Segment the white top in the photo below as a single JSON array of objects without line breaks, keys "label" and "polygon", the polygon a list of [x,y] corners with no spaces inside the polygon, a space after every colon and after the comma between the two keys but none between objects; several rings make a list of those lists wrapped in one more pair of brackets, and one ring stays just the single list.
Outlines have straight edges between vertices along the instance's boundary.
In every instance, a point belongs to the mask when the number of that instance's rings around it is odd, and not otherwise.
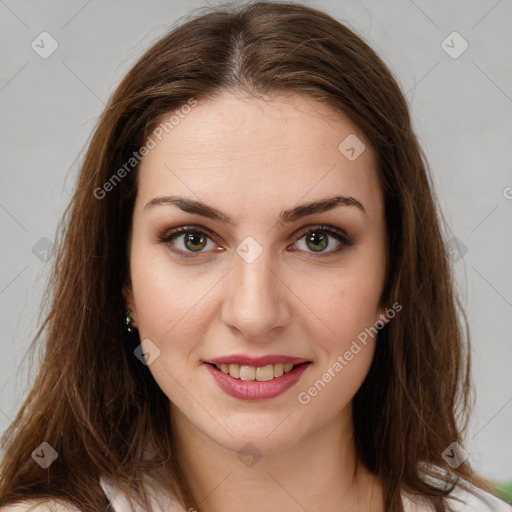
[{"label": "white top", "polygon": [[[479,497],[456,486],[446,501],[452,512],[512,512],[512,506],[501,500],[482,490],[478,489]],[[101,477],[100,483],[115,512],[147,512],[140,506],[135,505],[132,509],[127,496],[113,485],[107,478]],[[187,512],[176,500],[157,492],[153,489],[149,492],[152,505],[151,512]],[[417,498],[402,491],[402,497],[404,508],[404,512],[434,512],[434,509],[425,500],[425,498]],[[462,499],[462,503],[453,498],[455,496]]]},{"label": "white top", "polygon": [[[484,491],[478,490],[479,497],[455,487],[447,501],[452,512],[512,512],[512,506]],[[126,495],[113,486],[107,478],[101,477],[100,483],[115,512],[147,512],[137,505],[132,508]],[[33,508],[33,503],[25,502],[0,508],[0,512],[38,512],[80,512],[79,509],[58,505],[50,499],[50,502],[38,505]],[[188,512],[177,501],[148,489],[151,503],[150,512]],[[402,491],[402,498],[405,512],[434,512],[433,508],[426,503],[425,498],[413,498]],[[462,499],[463,503],[453,499],[454,494]]]},{"label": "white top", "polygon": [[[115,512],[148,512],[140,506],[136,505],[132,507],[126,494],[116,487],[111,480],[105,477],[100,477],[100,484],[105,494],[109,500]],[[145,487],[151,503],[151,512],[186,512],[182,506],[175,500],[166,494],[155,492],[154,487]]]}]

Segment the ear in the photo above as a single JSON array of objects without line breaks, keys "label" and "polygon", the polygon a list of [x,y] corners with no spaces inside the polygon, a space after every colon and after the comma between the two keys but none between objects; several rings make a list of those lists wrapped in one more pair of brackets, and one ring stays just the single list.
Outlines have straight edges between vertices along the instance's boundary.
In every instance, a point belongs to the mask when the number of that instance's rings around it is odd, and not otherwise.
[{"label": "ear", "polygon": [[127,311],[130,311],[130,316],[133,320],[132,325],[133,327],[137,328],[137,320],[136,322],[137,314],[133,294],[127,285],[123,285],[122,290],[122,294],[126,312]]}]

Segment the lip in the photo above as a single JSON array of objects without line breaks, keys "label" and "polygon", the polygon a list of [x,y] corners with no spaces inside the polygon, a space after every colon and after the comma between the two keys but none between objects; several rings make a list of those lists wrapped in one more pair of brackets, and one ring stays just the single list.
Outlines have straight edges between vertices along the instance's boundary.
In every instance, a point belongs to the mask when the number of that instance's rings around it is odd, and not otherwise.
[{"label": "lip", "polygon": [[[246,400],[267,400],[278,396],[285,392],[294,386],[309,367],[312,362],[301,360],[302,362],[292,364],[299,364],[293,370],[269,381],[246,381],[234,378],[215,368],[210,362],[204,363],[207,369],[221,389],[227,394],[235,398]],[[238,364],[236,363],[213,363],[216,364]],[[258,361],[265,358],[259,358]],[[240,361],[239,357],[236,361]],[[254,365],[251,362],[250,366]]]},{"label": "lip", "polygon": [[206,360],[205,362],[218,365],[225,364],[234,364],[258,367],[263,367],[272,364],[286,364],[290,363],[295,365],[299,365],[303,363],[310,362],[306,359],[283,355],[267,355],[258,357],[254,357],[243,354],[234,354],[213,359]]}]

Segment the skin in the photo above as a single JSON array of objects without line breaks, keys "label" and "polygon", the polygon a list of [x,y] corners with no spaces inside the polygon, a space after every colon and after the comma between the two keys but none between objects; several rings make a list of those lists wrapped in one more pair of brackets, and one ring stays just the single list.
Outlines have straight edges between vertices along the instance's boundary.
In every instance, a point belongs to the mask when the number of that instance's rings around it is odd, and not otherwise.
[{"label": "skin", "polygon": [[[298,393],[306,391],[348,349],[357,335],[383,318],[386,305],[379,303],[384,286],[387,242],[382,191],[379,186],[374,152],[360,131],[347,119],[315,100],[296,94],[273,96],[266,101],[227,91],[209,100],[203,100],[149,152],[141,164],[130,242],[130,291],[122,290],[141,340],[150,339],[161,352],[148,368],[171,403],[172,428],[178,456],[202,512],[279,510],[296,511],[384,511],[380,482],[361,467],[354,471],[356,457],[352,429],[352,399],[368,372],[378,337],[373,338],[306,406],[298,402]],[[211,358],[238,353],[254,355],[281,354],[304,358],[313,362],[296,385],[278,397],[266,400],[248,401],[230,397],[220,389],[202,362]],[[363,204],[366,214],[353,206],[343,206],[304,217],[284,226],[276,223],[281,210],[335,195],[353,196]],[[221,210],[238,222],[236,226],[181,210],[172,204],[144,208],[152,198],[173,194],[200,201]],[[355,243],[334,254],[340,242],[330,236],[328,247],[317,253],[300,229],[325,224],[345,231]],[[161,243],[159,237],[175,227],[192,225],[207,228],[214,234],[198,253],[186,247],[181,232],[173,242]],[[366,149],[355,161],[349,161],[337,147],[351,133],[366,144]],[[235,252],[246,236],[254,237],[264,252],[250,264]],[[236,454],[248,441],[254,444],[263,456],[252,468],[243,464]],[[190,259],[173,253],[169,247],[191,254]]]}]

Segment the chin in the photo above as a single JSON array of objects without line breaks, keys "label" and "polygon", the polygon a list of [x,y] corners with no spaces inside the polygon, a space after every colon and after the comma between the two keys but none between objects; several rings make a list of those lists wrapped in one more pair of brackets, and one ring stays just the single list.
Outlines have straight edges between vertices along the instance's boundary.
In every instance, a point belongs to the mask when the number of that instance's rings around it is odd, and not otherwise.
[{"label": "chin", "polygon": [[251,451],[252,446],[260,454],[278,454],[291,448],[298,443],[304,433],[284,415],[280,417],[271,416],[255,418],[255,413],[237,415],[236,421],[232,418],[228,421],[222,423],[224,429],[212,421],[201,429],[204,434],[223,447],[238,453],[245,449]]}]

